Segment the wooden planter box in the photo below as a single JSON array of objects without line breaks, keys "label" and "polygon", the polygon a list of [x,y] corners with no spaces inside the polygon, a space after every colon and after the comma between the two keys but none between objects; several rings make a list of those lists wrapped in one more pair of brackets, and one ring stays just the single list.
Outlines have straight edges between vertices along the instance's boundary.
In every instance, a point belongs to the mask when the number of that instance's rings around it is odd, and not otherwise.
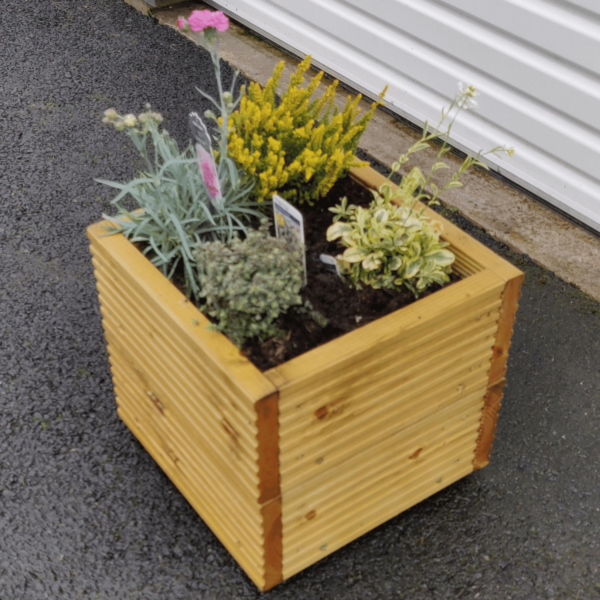
[{"label": "wooden planter box", "polygon": [[[207,330],[208,320],[122,235],[106,236],[101,222],[88,229],[117,400],[118,414],[259,588],[265,590],[290,577],[373,528],[488,463],[504,383],[507,355],[523,273],[435,213],[457,258],[454,270],[464,279],[391,314],[261,374],[224,335]],[[352,171],[352,176],[367,186],[378,187],[384,179],[369,167]]]}]

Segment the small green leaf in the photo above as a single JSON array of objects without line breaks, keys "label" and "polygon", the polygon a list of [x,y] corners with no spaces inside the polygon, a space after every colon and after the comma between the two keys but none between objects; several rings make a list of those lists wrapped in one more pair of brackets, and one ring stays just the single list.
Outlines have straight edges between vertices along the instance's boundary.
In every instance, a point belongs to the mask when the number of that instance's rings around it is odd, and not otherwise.
[{"label": "small green leaf", "polygon": [[349,263],[355,263],[360,262],[368,255],[368,251],[361,248],[354,247],[350,247],[345,250],[342,256],[342,260],[343,260]]},{"label": "small green leaf", "polygon": [[405,267],[403,274],[406,279],[410,279],[416,276],[420,270],[421,260],[419,257],[408,262]]},{"label": "small green leaf", "polygon": [[364,269],[368,271],[373,271],[377,269],[381,266],[382,262],[380,256],[374,253],[366,257],[361,263]]},{"label": "small green leaf", "polygon": [[388,266],[391,271],[395,271],[399,269],[402,265],[402,260],[399,256],[395,256],[391,258],[392,259],[388,262]]},{"label": "small green leaf", "polygon": [[341,237],[345,234],[352,231],[352,227],[345,222],[341,221],[338,221],[334,223],[327,229],[326,236],[327,241],[333,241]]}]

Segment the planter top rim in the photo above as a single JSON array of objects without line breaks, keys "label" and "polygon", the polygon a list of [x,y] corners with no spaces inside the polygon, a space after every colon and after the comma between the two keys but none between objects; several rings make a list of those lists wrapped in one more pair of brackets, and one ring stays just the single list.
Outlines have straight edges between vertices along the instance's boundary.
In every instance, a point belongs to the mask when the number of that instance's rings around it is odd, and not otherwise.
[{"label": "planter top rim", "polygon": [[[137,280],[142,280],[149,293],[155,296],[160,302],[167,303],[170,314],[203,351],[211,354],[219,367],[239,381],[240,386],[248,392],[251,400],[257,401],[274,393],[285,378],[284,373],[295,371],[295,366],[310,361],[311,357],[347,344],[355,346],[357,341],[369,336],[385,320],[389,323],[397,313],[406,316],[407,322],[417,313],[443,301],[456,302],[458,297],[472,294],[474,289],[487,286],[501,285],[507,281],[523,275],[521,271],[428,207],[424,207],[427,215],[441,225],[443,239],[451,244],[451,248],[455,253],[468,257],[478,272],[409,305],[308,351],[277,366],[262,372],[222,333],[206,329],[210,322],[204,314],[178,289],[130,242],[121,234],[106,235],[106,231],[109,221],[96,222],[88,227],[87,234],[94,248],[98,248],[100,253],[118,260],[121,272],[132,268]],[[367,188],[375,189],[388,180],[370,167],[351,168],[349,175],[356,181]]]}]

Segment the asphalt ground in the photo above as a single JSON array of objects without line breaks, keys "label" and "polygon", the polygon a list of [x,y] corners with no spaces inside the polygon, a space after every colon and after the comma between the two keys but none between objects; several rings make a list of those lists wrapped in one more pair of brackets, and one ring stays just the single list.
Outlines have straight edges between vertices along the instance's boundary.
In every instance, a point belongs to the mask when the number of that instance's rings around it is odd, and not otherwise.
[{"label": "asphalt ground", "polygon": [[[116,415],[85,228],[110,209],[110,191],[93,181],[97,178],[123,180],[134,176],[140,165],[128,139],[100,123],[103,110],[111,106],[122,112],[139,112],[146,101],[166,116],[166,127],[181,142],[187,141],[186,114],[206,108],[193,88],[196,84],[212,91],[210,62],[202,49],[118,0],[2,0],[0,7],[0,600],[77,599],[236,599],[262,596]],[[456,216],[458,223],[523,269],[526,276],[510,358],[507,387],[490,465],[369,533],[269,593],[268,598],[305,600],[471,598],[489,599],[600,598],[600,493],[599,456],[600,305]]]}]

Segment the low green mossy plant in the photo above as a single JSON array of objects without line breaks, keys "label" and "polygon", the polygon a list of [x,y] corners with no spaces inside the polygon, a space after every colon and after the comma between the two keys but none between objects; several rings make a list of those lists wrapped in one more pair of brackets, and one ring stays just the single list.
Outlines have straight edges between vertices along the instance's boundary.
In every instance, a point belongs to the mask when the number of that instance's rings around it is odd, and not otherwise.
[{"label": "low green mossy plant", "polygon": [[283,239],[277,239],[270,236],[268,222],[264,219],[259,229],[248,231],[245,240],[236,237],[227,244],[219,241],[200,243],[195,252],[203,311],[216,321],[212,328],[224,333],[240,348],[246,340],[257,337],[262,340],[282,334],[276,323],[277,319],[291,308],[302,306],[301,290],[303,283],[303,259],[301,249],[291,249]]}]

